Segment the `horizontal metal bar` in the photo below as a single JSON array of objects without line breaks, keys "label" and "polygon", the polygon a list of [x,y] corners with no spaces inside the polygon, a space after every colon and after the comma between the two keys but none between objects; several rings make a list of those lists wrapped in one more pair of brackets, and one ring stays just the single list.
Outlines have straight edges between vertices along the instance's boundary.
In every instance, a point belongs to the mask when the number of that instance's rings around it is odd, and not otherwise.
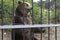
[{"label": "horizontal metal bar", "polygon": [[33,25],[6,25],[0,26],[0,29],[9,29],[13,28],[11,29],[16,28],[30,28],[41,27],[57,27],[55,26],[59,27],[60,25],[60,24],[35,24]]}]

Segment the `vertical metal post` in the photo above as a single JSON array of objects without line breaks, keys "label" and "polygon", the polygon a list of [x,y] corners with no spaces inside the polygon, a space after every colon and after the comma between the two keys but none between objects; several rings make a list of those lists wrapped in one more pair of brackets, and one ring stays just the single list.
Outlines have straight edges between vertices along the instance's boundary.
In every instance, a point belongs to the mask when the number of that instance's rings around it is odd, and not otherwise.
[{"label": "vertical metal post", "polygon": [[[31,0],[32,4],[32,26],[34,23],[34,13],[33,9],[34,5],[33,4],[33,0]],[[34,30],[32,30],[31,36],[32,34],[32,39],[34,40],[34,32],[33,34]]]},{"label": "vertical metal post", "polygon": [[34,5],[33,4],[33,0],[31,0],[32,2],[32,24],[34,24],[34,13],[33,9]]},{"label": "vertical metal post", "polygon": [[[2,11],[1,17],[2,21],[1,24],[3,27],[3,15],[4,11],[3,4],[3,0],[2,1],[2,7],[1,5]],[[3,28],[2,30],[2,40],[3,40]]]},{"label": "vertical metal post", "polygon": [[[12,18],[13,26],[15,24],[14,21],[14,12],[15,14],[14,5],[14,0],[13,1],[13,16],[12,14],[13,20]],[[12,39],[10,40],[15,40],[15,29],[12,29]]]},{"label": "vertical metal post", "polygon": [[[50,24],[50,0],[48,0],[48,24]],[[48,40],[50,40],[50,27],[48,27]]]},{"label": "vertical metal post", "polygon": [[58,23],[60,18],[59,16],[60,16],[59,10],[60,8],[58,8]]},{"label": "vertical metal post", "polygon": [[[40,17],[41,21],[41,25],[42,23],[42,0],[41,1],[41,19]],[[42,40],[42,26],[40,32],[41,30],[41,40]]]},{"label": "vertical metal post", "polygon": [[[27,40],[25,38],[25,33],[24,28],[22,29],[23,35],[23,40]],[[26,0],[23,0],[23,4],[25,1]],[[26,9],[23,9],[23,13],[24,11]],[[24,14],[23,16],[23,21],[24,19]]]},{"label": "vertical metal post", "polygon": [[26,0],[23,0],[23,4],[24,2]]},{"label": "vertical metal post", "polygon": [[14,21],[14,15],[15,11],[14,6],[14,0],[13,1],[13,11],[12,18],[13,16],[12,21],[13,26],[15,24]]},{"label": "vertical metal post", "polygon": [[[56,20],[56,9],[57,11],[56,7],[57,5],[56,4],[56,0],[55,1],[55,25],[57,23]],[[55,27],[55,40],[57,40],[57,27]]]}]

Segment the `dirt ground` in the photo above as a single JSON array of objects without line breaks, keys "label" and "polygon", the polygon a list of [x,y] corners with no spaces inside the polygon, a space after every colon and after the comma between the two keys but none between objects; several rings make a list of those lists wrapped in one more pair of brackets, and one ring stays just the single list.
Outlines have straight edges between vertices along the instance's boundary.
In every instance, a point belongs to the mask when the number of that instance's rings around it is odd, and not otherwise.
[{"label": "dirt ground", "polygon": [[[11,40],[11,32],[7,32],[7,34],[4,30],[3,33],[3,40]],[[0,40],[2,40],[2,34],[0,29]]]},{"label": "dirt ground", "polygon": [[[50,30],[50,40],[55,40],[55,27],[51,27]],[[11,40],[11,32],[6,32],[8,33],[4,32],[3,35],[3,39],[6,40]],[[47,28],[45,33],[42,33],[42,40],[48,40],[48,30]],[[37,40],[41,40],[41,33],[35,33],[34,36]],[[60,38],[60,27],[57,27],[57,40],[59,40]],[[0,29],[0,40],[2,40],[2,34]]]}]

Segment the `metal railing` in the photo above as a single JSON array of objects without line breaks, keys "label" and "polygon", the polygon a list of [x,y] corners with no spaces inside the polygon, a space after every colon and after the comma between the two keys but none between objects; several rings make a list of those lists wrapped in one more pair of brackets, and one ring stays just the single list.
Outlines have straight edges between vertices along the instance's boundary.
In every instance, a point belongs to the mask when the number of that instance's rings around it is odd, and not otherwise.
[{"label": "metal railing", "polygon": [[[50,6],[51,6],[50,0],[46,0],[46,1],[49,1],[47,2],[48,5],[47,6],[49,7],[47,9],[48,12],[47,12],[48,13],[47,16],[48,16],[47,21],[49,22],[47,24],[43,24],[43,22],[42,21],[43,19],[42,18],[43,17],[43,9],[42,8],[43,8],[43,0],[40,0],[41,3],[40,3],[41,5],[40,5],[40,10],[41,12],[40,12],[40,15],[41,16],[39,20],[41,20],[40,24],[35,24],[34,21],[35,18],[34,18],[34,3],[33,0],[31,0],[31,3],[32,3],[32,17],[33,19],[32,19],[33,24],[32,25],[14,25],[14,19],[13,19],[14,18],[14,13],[15,13],[15,3],[14,2],[15,0],[13,0],[13,3],[12,4],[13,4],[13,12],[12,11],[13,15],[12,15],[13,18],[12,18],[12,22],[13,24],[12,25],[4,25],[4,16],[3,16],[4,15],[4,0],[1,0],[1,9],[2,9],[2,13],[1,13],[1,25],[0,25],[0,28],[2,30],[1,34],[2,33],[2,40],[5,40],[3,39],[3,30],[5,30],[5,29],[12,29],[12,34],[14,34],[14,32],[13,32],[14,30],[13,29],[16,29],[16,28],[41,28],[41,31],[42,31],[42,29],[43,27],[48,27],[48,40],[50,40],[50,27],[55,27],[55,40],[57,40],[57,27],[59,27],[60,26],[60,24],[57,24],[56,18],[57,19],[56,16],[57,16],[57,13],[56,10],[57,10],[57,6],[56,6],[57,4],[56,4],[56,0],[54,1],[55,2],[55,14],[54,15],[55,15],[55,18],[54,18],[55,20],[54,20],[54,24],[51,24],[51,22],[50,22],[50,15],[52,14],[50,13]],[[42,35],[43,35],[42,32],[41,32],[41,39],[40,40],[43,40],[42,36],[43,37]],[[15,36],[12,35],[12,40],[15,40],[15,38],[14,38]],[[25,2],[25,0],[22,1]],[[32,39],[35,40],[35,39]],[[17,1],[17,0],[16,0]],[[52,1],[53,2],[53,1]],[[33,30],[34,31],[34,30]],[[34,34],[33,34],[34,35]]]}]

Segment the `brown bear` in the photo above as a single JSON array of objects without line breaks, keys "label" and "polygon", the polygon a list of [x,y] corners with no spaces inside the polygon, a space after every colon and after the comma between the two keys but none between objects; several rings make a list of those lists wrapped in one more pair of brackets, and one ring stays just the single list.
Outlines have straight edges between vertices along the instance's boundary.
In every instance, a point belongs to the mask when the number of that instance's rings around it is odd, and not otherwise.
[{"label": "brown bear", "polygon": [[30,11],[32,8],[30,4],[26,2],[23,3],[23,2],[18,1],[18,5],[16,9],[15,18],[15,24],[32,24],[32,18],[30,14]]},{"label": "brown bear", "polygon": [[[31,11],[32,7],[29,3],[25,2],[22,2],[18,1],[18,5],[16,9],[16,11],[14,15],[14,23],[15,25],[24,24],[24,25],[28,24],[32,24],[32,18],[30,14],[30,9]],[[15,34],[15,40],[31,40],[31,36],[32,38],[31,33],[31,29],[29,28],[30,29],[26,28],[24,29],[14,29],[13,33],[13,37]]]},{"label": "brown bear", "polygon": [[[22,2],[18,1],[18,5],[15,12],[14,17],[14,24],[17,25],[21,24],[25,25],[28,24],[32,24],[32,18],[30,14],[30,9],[31,11],[32,7],[29,3],[25,2]],[[36,32],[40,32],[40,29],[37,28],[35,29],[30,30],[32,29],[30,28],[27,28],[23,29],[14,29],[13,32],[13,37],[14,37],[15,34],[15,39],[13,38],[14,40],[33,40],[33,39],[31,38],[35,38],[34,39],[35,40],[38,40],[34,37],[32,36],[35,34],[32,35],[31,31],[32,33],[32,30],[35,30],[34,31],[34,34]]]}]

